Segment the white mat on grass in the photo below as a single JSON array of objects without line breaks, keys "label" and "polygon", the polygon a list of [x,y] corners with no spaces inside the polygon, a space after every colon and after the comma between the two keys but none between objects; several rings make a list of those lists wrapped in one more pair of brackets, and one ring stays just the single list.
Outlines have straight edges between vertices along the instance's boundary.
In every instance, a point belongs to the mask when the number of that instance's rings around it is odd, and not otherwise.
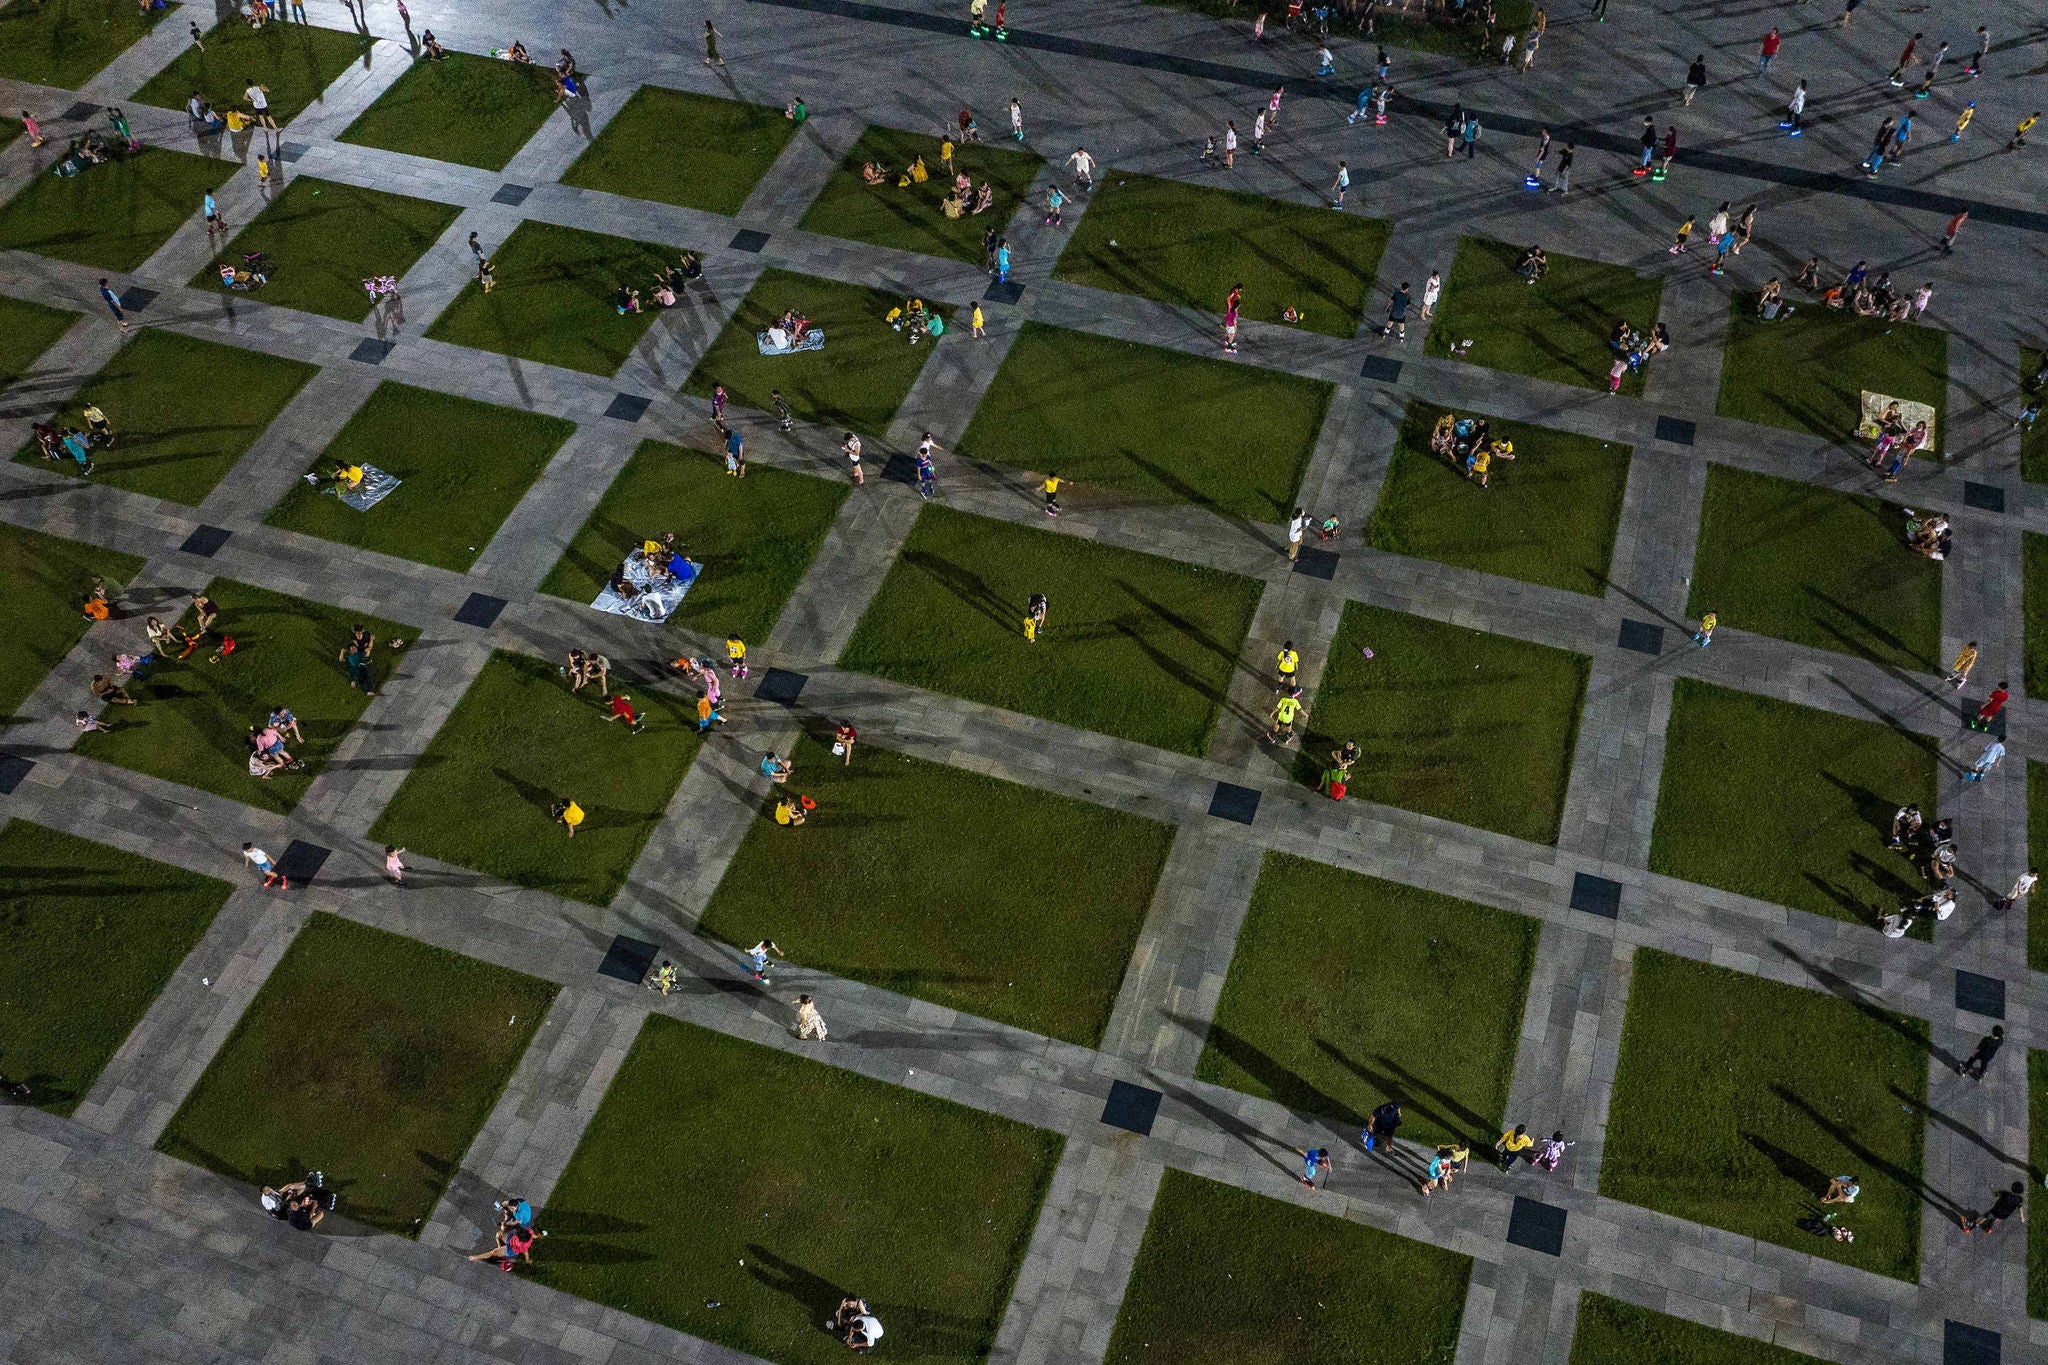
[{"label": "white mat on grass", "polygon": [[652,572],[642,551],[634,549],[624,563],[625,578],[643,591],[629,602],[606,586],[591,604],[598,610],[632,619],[657,623],[664,622],[681,602],[702,571],[702,566],[693,561],[686,561],[692,571],[688,577],[679,580]]}]

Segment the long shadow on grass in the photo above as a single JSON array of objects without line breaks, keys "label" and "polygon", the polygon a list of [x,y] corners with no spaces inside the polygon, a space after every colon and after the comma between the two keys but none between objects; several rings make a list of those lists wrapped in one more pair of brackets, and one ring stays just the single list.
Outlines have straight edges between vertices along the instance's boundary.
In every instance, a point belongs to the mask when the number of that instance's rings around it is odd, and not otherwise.
[{"label": "long shadow on grass", "polygon": [[1781,1175],[1815,1198],[1826,1191],[1831,1178],[1813,1164],[1756,1133],[1744,1132],[1740,1134],[1741,1139],[1771,1162]]},{"label": "long shadow on grass", "polygon": [[1416,1076],[1413,1072],[1382,1053],[1375,1056],[1373,1062],[1385,1070],[1376,1071],[1354,1061],[1324,1039],[1317,1039],[1317,1047],[1385,1095],[1448,1130],[1463,1130],[1469,1142],[1484,1143],[1493,1121],[1470,1109],[1448,1093]]},{"label": "long shadow on grass", "polygon": [[1869,1019],[1886,1027],[1953,1070],[1958,1064],[1958,1059],[1935,1043],[1924,1030],[1914,1028],[1870,998],[1861,987],[1818,963],[1808,959],[1797,950],[1774,938],[1769,945],[1790,961],[1800,966],[1818,984],[1854,1007]]},{"label": "long shadow on grass", "polygon": [[[977,1358],[987,1353],[995,1325],[994,1321],[938,1312],[925,1305],[893,1300],[870,1299],[877,1316],[892,1321],[902,1319],[904,1342],[925,1358]],[[857,1286],[839,1286],[756,1243],[748,1244],[749,1275],[765,1287],[792,1299],[816,1322],[831,1317],[845,1293],[858,1292]]]},{"label": "long shadow on grass", "polygon": [[1782,1085],[1772,1084],[1772,1093],[1782,1102],[1798,1111],[1870,1169],[1874,1169],[1913,1193],[1926,1203],[1953,1218],[1960,1217],[1964,1210],[1951,1197],[1929,1185],[1922,1176],[1911,1172],[1875,1152],[1862,1142],[1847,1128],[1826,1116],[1803,1098]]},{"label": "long shadow on grass", "polygon": [[1175,1082],[1175,1078],[1148,1071],[1146,1077],[1169,1098],[1188,1107],[1272,1165],[1292,1177],[1296,1175],[1296,1164],[1277,1154],[1284,1153],[1291,1158],[1297,1150],[1287,1143],[1262,1132],[1252,1124],[1205,1100]]},{"label": "long shadow on grass", "polygon": [[1021,610],[992,590],[982,576],[928,551],[904,552],[904,561],[925,572],[964,604],[985,616],[1009,632],[1015,629],[1016,621],[1021,620]]},{"label": "long shadow on grass", "polygon": [[1837,640],[1850,655],[1871,661],[1890,671],[1895,667],[1892,661],[1873,651],[1871,640],[1930,668],[1934,666],[1933,661],[1911,648],[1898,636],[1860,612],[1808,584],[1801,589],[1803,595],[1865,632],[1865,639],[1855,638],[1818,613],[1810,613],[1809,619],[1816,628]]},{"label": "long shadow on grass", "polygon": [[1939,766],[1958,773],[1964,771],[1963,766],[1943,757],[1938,740],[1907,728],[1891,713],[1847,684],[1837,675],[1827,674],[1827,680],[1869,715],[1934,758]]},{"label": "long shadow on grass", "polygon": [[[1289,1108],[1324,1114],[1361,1127],[1365,1120],[1348,1104],[1314,1086],[1247,1039],[1220,1025],[1209,1024],[1205,1040],[1232,1063],[1249,1074],[1280,1103]],[[1202,1019],[1168,1013],[1169,1019],[1192,1034],[1202,1036],[1204,1032]],[[1319,1038],[1318,1046],[1335,1056],[1335,1049]]]},{"label": "long shadow on grass", "polygon": [[[1131,462],[1177,498],[1214,514],[1258,545],[1278,551],[1284,548],[1276,539],[1268,534],[1255,522],[1239,514],[1227,511],[1164,466],[1146,457],[1133,448],[1124,451]],[[1276,514],[1284,516],[1287,510],[1279,507]]]}]

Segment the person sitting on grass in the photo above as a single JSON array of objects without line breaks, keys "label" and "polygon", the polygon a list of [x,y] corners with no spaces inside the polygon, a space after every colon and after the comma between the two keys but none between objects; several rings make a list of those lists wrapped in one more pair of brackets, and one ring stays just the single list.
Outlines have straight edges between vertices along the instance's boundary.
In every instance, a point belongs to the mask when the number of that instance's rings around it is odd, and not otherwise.
[{"label": "person sitting on grass", "polygon": [[510,1273],[517,1262],[532,1263],[532,1250],[537,1237],[531,1229],[515,1222],[508,1226],[501,1225],[493,1246],[487,1250],[467,1257],[471,1262],[494,1261],[504,1273]]},{"label": "person sitting on grass", "polygon": [[815,809],[816,801],[807,795],[786,794],[778,798],[774,811],[774,818],[779,825],[796,827],[803,825],[809,812]]},{"label": "person sitting on grass", "polygon": [[918,154],[899,176],[897,183],[897,188],[905,188],[914,183],[922,184],[928,181],[930,173],[921,154]]},{"label": "person sitting on grass", "polygon": [[1523,277],[1526,283],[1533,285],[1547,273],[1547,255],[1540,245],[1532,244],[1518,259],[1514,268],[1515,272]]},{"label": "person sitting on grass", "polygon": [[224,286],[233,290],[245,292],[259,286],[267,284],[267,274],[251,268],[237,268],[222,260],[218,266],[219,277]]},{"label": "person sitting on grass", "polygon": [[269,780],[274,773],[287,767],[286,761],[280,756],[264,754],[253,747],[249,753],[247,765],[249,774],[263,780]]},{"label": "person sitting on grass", "polygon": [[967,214],[968,204],[966,198],[956,189],[941,202],[941,214],[948,219],[959,219]]},{"label": "person sitting on grass", "polygon": [[651,293],[656,305],[664,309],[675,306],[677,302],[677,296],[665,278],[658,277]]},{"label": "person sitting on grass", "polygon": [[869,1353],[884,1334],[882,1326],[864,1299],[848,1295],[842,1301],[827,1326],[829,1331],[842,1338],[849,1347],[862,1354]]},{"label": "person sitting on grass", "polygon": [[977,190],[971,213],[977,215],[989,211],[994,207],[994,194],[992,183],[985,180]]},{"label": "person sitting on grass", "polygon": [[447,54],[441,43],[431,29],[424,29],[421,40],[424,54],[427,60],[436,61],[444,60]]},{"label": "person sitting on grass", "polygon": [[1303,310],[1293,305],[1284,306],[1281,316],[1283,323],[1299,325],[1305,323],[1305,314]]},{"label": "person sitting on grass", "polygon": [[1904,848],[1908,842],[1917,839],[1923,827],[1924,818],[1918,806],[1909,804],[1898,809],[1893,818],[1888,846],[1894,848]]},{"label": "person sitting on grass", "polygon": [[263,1187],[260,1198],[262,1206],[274,1219],[288,1222],[298,1230],[309,1231],[321,1222],[333,1201],[323,1191],[312,1188],[306,1179],[275,1187]]},{"label": "person sitting on grass", "polygon": [[862,175],[865,183],[871,186],[885,185],[890,177],[890,172],[873,161],[867,161],[862,168]]},{"label": "person sitting on grass", "polygon": [[793,770],[793,764],[770,750],[761,760],[759,766],[761,773],[773,783],[778,784],[785,783]]},{"label": "person sitting on grass", "polygon": [[642,309],[638,291],[622,283],[615,294],[614,301],[615,311],[620,314],[639,313]]}]

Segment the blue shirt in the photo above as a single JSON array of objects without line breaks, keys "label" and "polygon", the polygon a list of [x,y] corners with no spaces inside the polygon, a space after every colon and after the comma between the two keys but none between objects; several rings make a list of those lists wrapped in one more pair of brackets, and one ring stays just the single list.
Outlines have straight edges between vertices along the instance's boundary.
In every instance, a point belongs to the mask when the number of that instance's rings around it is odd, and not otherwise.
[{"label": "blue shirt", "polygon": [[727,438],[726,447],[730,454],[736,457],[742,452],[742,437],[736,430],[729,433]]},{"label": "blue shirt", "polygon": [[99,292],[104,301],[112,308],[118,308],[120,304],[120,296],[108,286],[101,286]]}]

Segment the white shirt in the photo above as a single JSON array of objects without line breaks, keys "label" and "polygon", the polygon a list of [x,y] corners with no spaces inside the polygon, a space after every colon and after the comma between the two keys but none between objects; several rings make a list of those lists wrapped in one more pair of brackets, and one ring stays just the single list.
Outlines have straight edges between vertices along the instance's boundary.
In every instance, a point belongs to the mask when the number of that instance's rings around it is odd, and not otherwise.
[{"label": "white shirt", "polygon": [[1066,160],[1075,167],[1078,174],[1085,177],[1091,175],[1095,165],[1095,159],[1084,150],[1079,149]]},{"label": "white shirt", "polygon": [[849,437],[843,448],[851,463],[858,464],[861,457],[862,447],[858,437]]},{"label": "white shirt", "polygon": [[1789,108],[1795,113],[1802,112],[1808,95],[1803,85],[1796,88],[1791,98]]},{"label": "white shirt", "polygon": [[1307,522],[1306,517],[1297,517],[1292,519],[1288,526],[1288,534],[1290,542],[1299,542],[1304,538]]},{"label": "white shirt", "polygon": [[1336,184],[1341,188],[1348,188],[1350,181],[1349,171],[1347,167],[1340,166],[1336,178]]},{"label": "white shirt", "polygon": [[1238,137],[1235,129],[1232,127],[1226,130],[1225,141],[1226,150],[1234,151],[1238,143]]},{"label": "white shirt", "polygon": [[268,853],[259,848],[245,849],[243,855],[245,860],[260,866],[270,864]]},{"label": "white shirt", "polygon": [[1717,239],[1728,231],[1728,217],[1726,213],[1717,211],[1710,220],[1708,227],[1708,234],[1711,239]]},{"label": "white shirt", "polygon": [[2028,872],[2021,875],[2014,884],[2011,898],[2016,900],[2030,894],[2039,880],[2038,873]]},{"label": "white shirt", "polygon": [[267,111],[267,94],[258,86],[253,84],[245,90],[245,94],[254,110],[259,113]]},{"label": "white shirt", "polygon": [[871,1314],[863,1314],[856,1319],[854,1325],[862,1331],[871,1345],[879,1341],[884,1334],[883,1325]]},{"label": "white shirt", "polygon": [[1255,117],[1254,133],[1255,139],[1261,139],[1265,136],[1266,124],[1266,115],[1262,112]]},{"label": "white shirt", "polygon": [[1423,305],[1428,306],[1434,305],[1440,296],[1441,290],[1441,282],[1434,274],[1426,284],[1423,293]]},{"label": "white shirt", "polygon": [[1013,128],[1022,128],[1022,113],[1020,103],[1013,101],[1010,108],[1010,120]]}]

